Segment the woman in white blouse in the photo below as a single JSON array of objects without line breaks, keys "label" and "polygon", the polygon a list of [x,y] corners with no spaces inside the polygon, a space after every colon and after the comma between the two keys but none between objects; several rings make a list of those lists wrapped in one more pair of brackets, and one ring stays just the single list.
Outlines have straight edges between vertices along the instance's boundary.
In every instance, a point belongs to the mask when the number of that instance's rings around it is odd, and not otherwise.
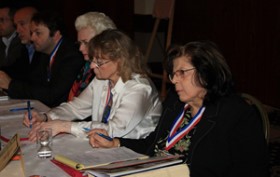
[{"label": "woman in white blouse", "polygon": [[[63,103],[59,106],[52,109],[46,113],[40,115],[37,111],[32,111],[32,118],[30,122],[27,113],[25,114],[24,123],[27,126],[33,123],[33,127],[29,134],[29,138],[32,142],[36,140],[36,130],[43,128],[52,128],[53,136],[62,132],[70,133],[79,137],[86,137],[85,129],[90,129],[101,128],[107,130],[110,137],[140,138],[144,138],[155,129],[161,113],[162,106],[156,88],[146,74],[146,69],[143,63],[143,56],[139,49],[127,35],[118,30],[106,30],[89,41],[89,54],[92,61],[90,66],[96,76],[86,89],[80,95],[69,102]],[[83,119],[91,115],[93,120],[89,122],[71,122],[75,119]],[[112,107],[106,111],[103,111],[109,107]]]}]

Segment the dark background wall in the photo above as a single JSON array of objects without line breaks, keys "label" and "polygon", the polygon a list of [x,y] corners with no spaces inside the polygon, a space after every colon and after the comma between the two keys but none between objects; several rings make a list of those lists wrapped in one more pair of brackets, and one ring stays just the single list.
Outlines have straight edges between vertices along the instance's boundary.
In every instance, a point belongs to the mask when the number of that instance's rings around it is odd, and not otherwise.
[{"label": "dark background wall", "polygon": [[175,42],[185,42],[200,39],[207,39],[216,42],[223,52],[232,70],[238,91],[247,92],[255,96],[265,103],[280,108],[280,47],[280,1],[276,0],[237,0],[233,1],[219,0],[198,0],[194,1],[182,0],[176,0],[173,40]]},{"label": "dark background wall", "polygon": [[[195,40],[211,40],[218,44],[226,58],[232,70],[238,91],[250,93],[258,98],[264,103],[268,105],[280,108],[280,73],[279,69],[280,65],[280,52],[279,48],[280,36],[280,0],[236,0],[232,1],[226,0],[176,0],[172,43],[184,43]],[[77,16],[88,11],[100,11],[105,13],[111,17],[120,29],[126,32],[133,38],[134,31],[144,30],[146,32],[152,30],[153,20],[151,16],[145,16],[143,20],[139,20],[139,16],[134,15],[134,4],[133,0],[45,0],[34,0],[43,8],[52,8],[60,11],[64,17],[70,33],[71,37],[76,38],[76,33],[74,27],[74,21]]]}]

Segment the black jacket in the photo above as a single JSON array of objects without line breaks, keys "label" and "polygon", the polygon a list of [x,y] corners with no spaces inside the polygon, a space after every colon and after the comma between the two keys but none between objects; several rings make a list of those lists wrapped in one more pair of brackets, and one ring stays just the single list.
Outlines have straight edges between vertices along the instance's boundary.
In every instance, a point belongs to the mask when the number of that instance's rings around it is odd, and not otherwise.
[{"label": "black jacket", "polygon": [[8,89],[8,93],[11,98],[24,99],[34,99],[39,100],[48,106],[53,107],[57,106],[61,103],[67,101],[68,95],[72,85],[78,74],[81,68],[84,64],[84,60],[82,54],[78,50],[74,44],[65,38],[64,38],[60,46],[57,51],[54,61],[51,68],[51,72],[49,72],[49,55],[41,54],[36,52],[37,57],[33,57],[32,64],[35,63],[30,72],[29,75],[28,81],[12,80],[10,84]]},{"label": "black jacket", "polygon": [[28,52],[24,44],[21,44],[21,42],[17,34],[12,40],[8,50],[7,57],[5,53],[6,46],[5,46],[0,37],[0,70],[4,71],[5,72],[12,78],[21,80],[25,80],[27,76],[29,61],[28,56]]},{"label": "black jacket", "polygon": [[[192,136],[189,156],[186,160],[189,165],[191,177],[266,177],[268,174],[268,163],[267,147],[264,136],[261,119],[259,115],[254,108],[246,103],[243,99],[236,95],[232,95],[230,96],[219,99],[216,103],[207,105],[201,121],[198,123],[195,134]],[[172,125],[174,120],[183,108],[184,103],[180,102],[176,93],[170,92],[163,104],[163,112],[157,127],[155,131],[149,135],[146,139],[138,140],[120,139],[121,145],[126,146],[138,152],[153,155],[154,147],[159,138],[167,136],[167,131],[170,131]]]}]

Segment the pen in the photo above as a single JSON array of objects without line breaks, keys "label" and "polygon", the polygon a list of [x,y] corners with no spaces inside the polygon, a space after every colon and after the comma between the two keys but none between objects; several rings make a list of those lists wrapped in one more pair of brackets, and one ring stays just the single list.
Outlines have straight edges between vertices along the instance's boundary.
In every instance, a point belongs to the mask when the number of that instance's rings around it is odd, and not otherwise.
[{"label": "pen", "polygon": [[[98,132],[95,133],[109,141],[113,141],[113,138],[110,137]],[[85,132],[88,132],[92,129],[84,127],[83,127],[83,128]]]},{"label": "pen", "polygon": [[108,140],[109,141],[113,141],[113,139],[112,138],[101,133],[97,133],[99,132],[95,133],[102,137]]},{"label": "pen", "polygon": [[[27,106],[25,109],[25,107],[23,108],[14,108],[10,109],[11,112],[15,112],[20,111],[28,110]],[[33,109],[33,107],[30,107],[30,109]]]},{"label": "pen", "polygon": [[88,132],[92,129],[85,127],[83,127],[83,128],[85,132]]},{"label": "pen", "polygon": [[31,129],[32,127],[32,120],[31,122],[32,118],[31,111],[30,100],[27,101],[28,117],[29,121],[30,121],[29,126]]}]

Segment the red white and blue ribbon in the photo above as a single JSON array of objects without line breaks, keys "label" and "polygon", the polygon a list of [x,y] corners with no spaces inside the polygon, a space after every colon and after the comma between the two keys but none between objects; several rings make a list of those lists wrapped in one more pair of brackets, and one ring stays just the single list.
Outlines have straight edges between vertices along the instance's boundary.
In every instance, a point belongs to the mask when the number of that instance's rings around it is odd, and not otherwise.
[{"label": "red white and blue ribbon", "polygon": [[108,120],[110,115],[112,104],[113,95],[111,91],[111,87],[109,82],[109,84],[107,94],[106,103],[103,114],[102,118],[102,122],[104,123],[108,123]]},{"label": "red white and blue ribbon", "polygon": [[205,107],[201,107],[195,116],[191,119],[189,123],[182,128],[183,129],[178,130],[180,126],[184,119],[185,112],[188,108],[189,106],[190,105],[186,104],[183,109],[181,114],[176,118],[171,130],[168,137],[166,144],[165,150],[167,150],[167,151],[172,148],[175,144],[187,134],[196,126],[201,119],[203,114],[205,110]]},{"label": "red white and blue ribbon", "polygon": [[53,64],[56,53],[58,49],[62,42],[63,38],[61,38],[56,45],[52,52],[50,56],[49,66],[51,69],[52,64]]},{"label": "red white and blue ribbon", "polygon": [[50,81],[51,77],[51,68],[55,58],[55,56],[60,45],[61,45],[63,38],[61,38],[58,43],[57,43],[55,47],[51,53],[49,62],[48,75],[48,81]]}]

